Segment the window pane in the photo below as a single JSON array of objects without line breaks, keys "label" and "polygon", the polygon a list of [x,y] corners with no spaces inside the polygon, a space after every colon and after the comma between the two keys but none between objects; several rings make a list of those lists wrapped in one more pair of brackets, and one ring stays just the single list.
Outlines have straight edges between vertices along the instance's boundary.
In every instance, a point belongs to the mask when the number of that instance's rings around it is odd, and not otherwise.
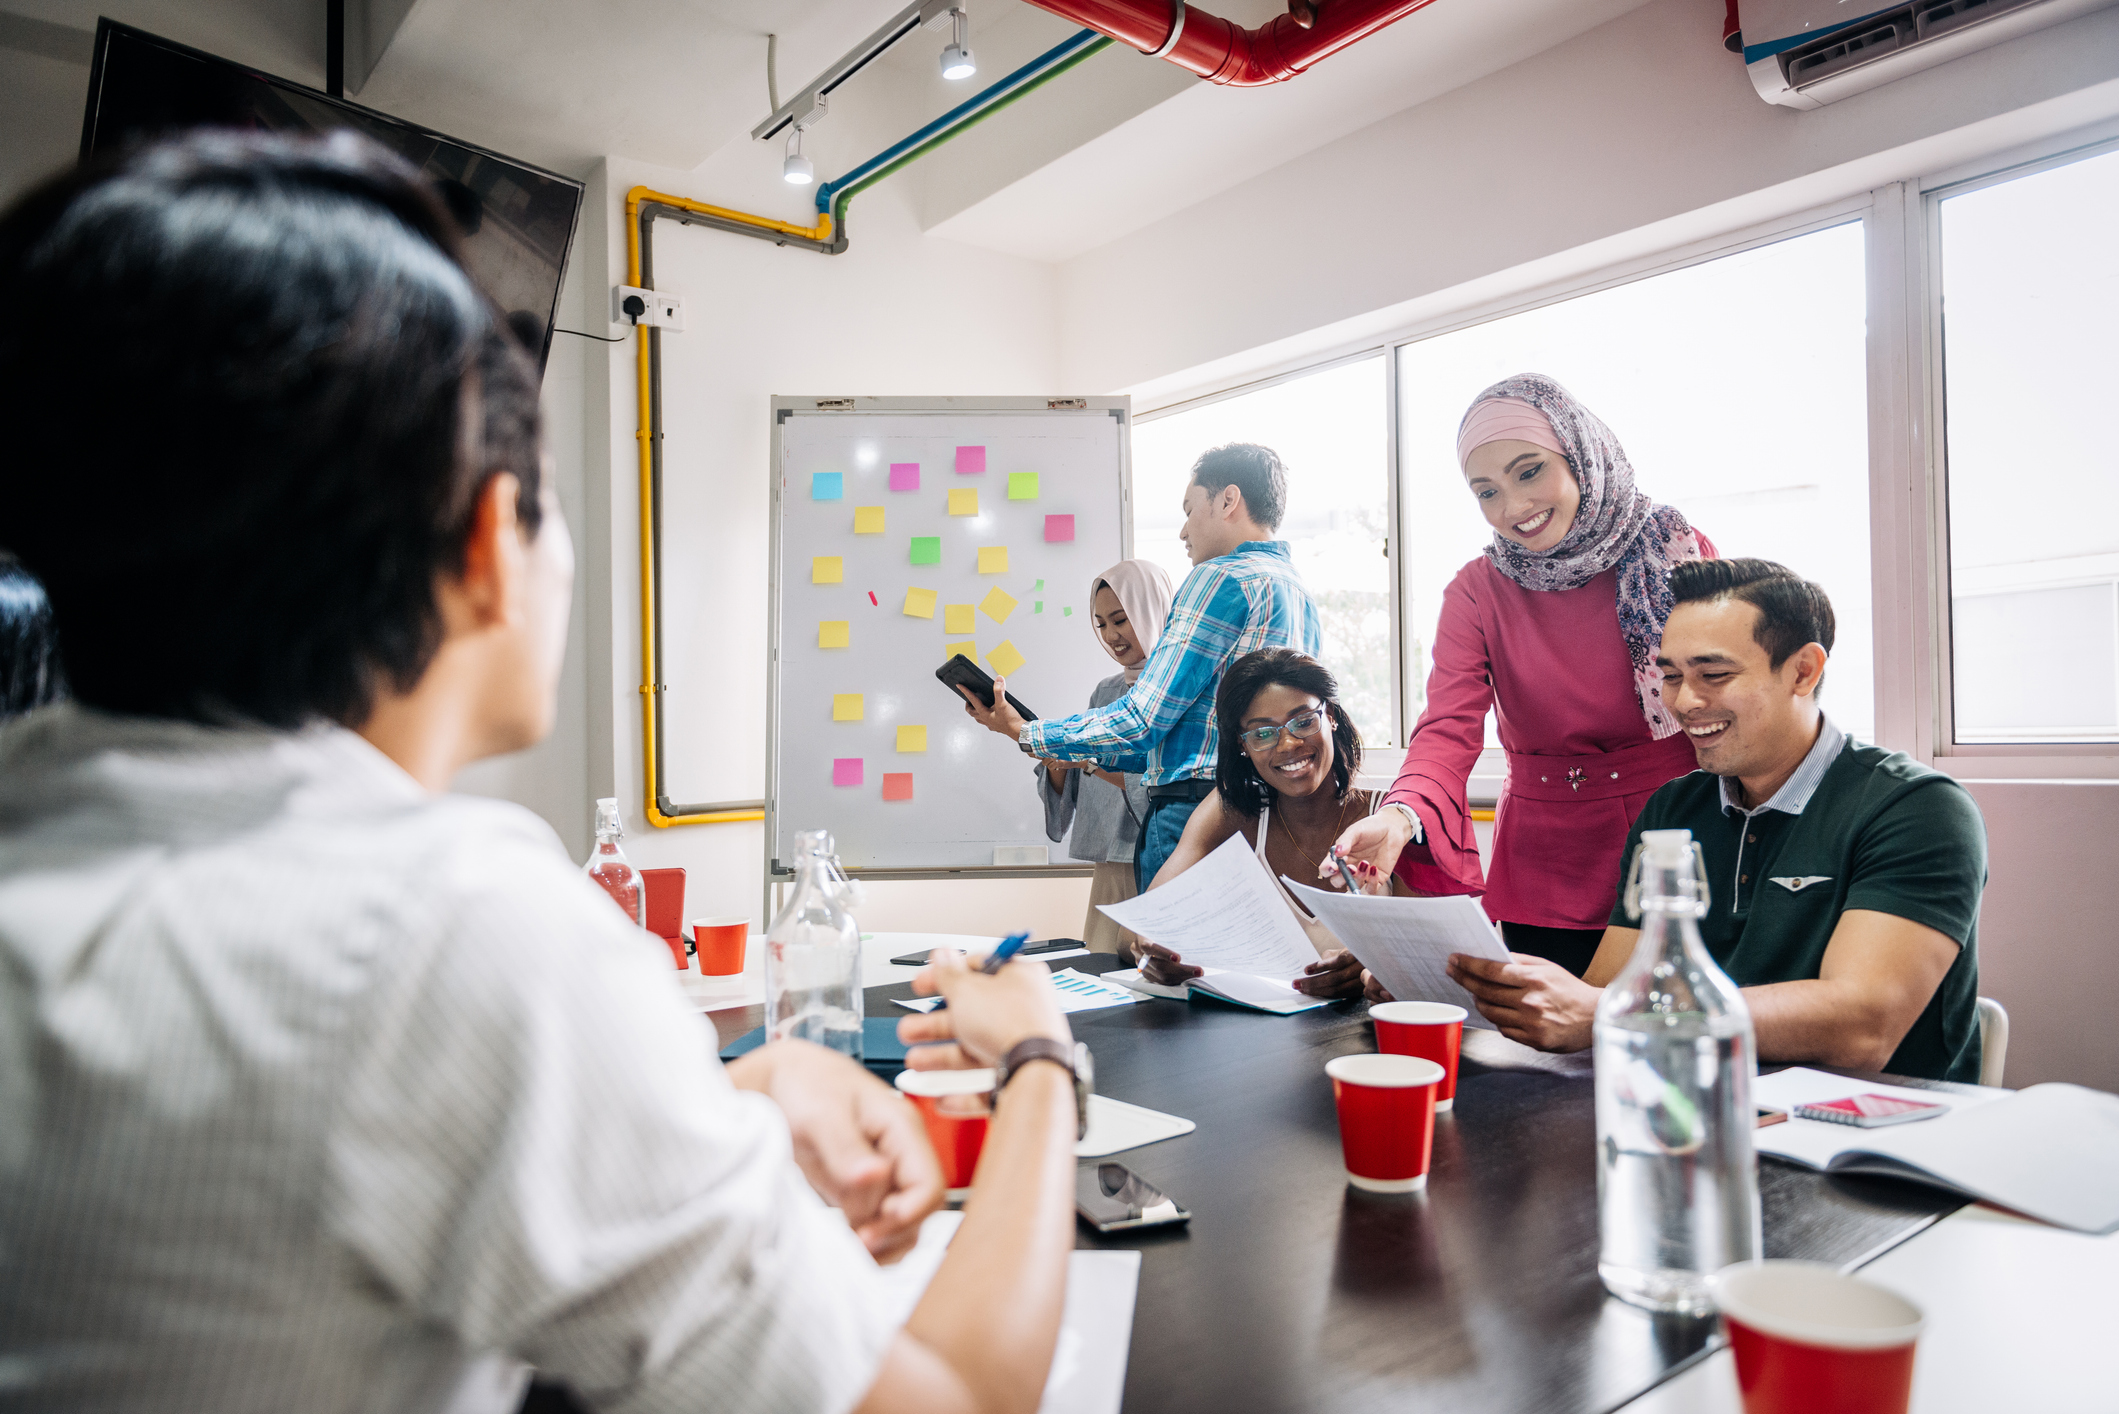
[{"label": "window pane", "polygon": [[2119,263],[2113,260],[2113,231],[2119,228],[2119,153],[2109,153],[1945,199],[1940,204],[1955,739],[1963,743],[2119,740],[2119,627],[2113,610],[2119,578],[2119,458],[2108,426],[2119,375]]},{"label": "window pane", "polygon": [[1645,494],[1678,507],[1724,556],[1773,559],[1824,586],[1834,606],[1838,629],[1824,703],[1840,727],[1866,740],[1874,734],[1874,696],[1869,537],[1864,271],[1862,226],[1853,222],[1407,345],[1399,350],[1401,488],[1410,690],[1422,695],[1442,592],[1453,576],[1492,539],[1455,461],[1455,437],[1461,417],[1478,391],[1508,375],[1531,370],[1554,377],[1603,418],[1626,449]]},{"label": "window pane", "polygon": [[1319,609],[1323,632],[1323,661],[1339,680],[1341,701],[1370,747],[1393,743],[1387,552],[1387,413],[1383,362],[1380,355],[1135,425],[1132,448],[1136,555],[1160,563],[1180,585],[1192,567],[1178,536],[1190,468],[1201,452],[1229,442],[1253,442],[1274,448],[1288,469],[1288,502],[1280,533]]}]

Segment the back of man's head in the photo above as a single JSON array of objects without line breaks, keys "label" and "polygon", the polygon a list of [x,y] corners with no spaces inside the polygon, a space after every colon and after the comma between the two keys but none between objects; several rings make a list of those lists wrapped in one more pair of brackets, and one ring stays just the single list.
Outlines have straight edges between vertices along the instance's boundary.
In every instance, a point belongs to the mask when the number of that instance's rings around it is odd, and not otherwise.
[{"label": "back of man's head", "polygon": [[1211,449],[1200,456],[1192,469],[1191,480],[1212,495],[1218,495],[1225,487],[1233,485],[1242,493],[1245,508],[1253,522],[1266,531],[1276,530],[1283,517],[1286,500],[1286,470],[1277,453],[1259,444],[1233,443]]},{"label": "back of man's head", "polygon": [[380,147],[346,133],[315,141],[210,132],[70,174],[31,194],[0,219],[0,418],[13,440],[0,483],[0,540],[42,579],[51,597],[73,693],[93,705],[127,713],[290,727],[321,718],[357,725],[384,689],[413,687],[441,643],[436,581],[460,570],[478,491],[503,469],[522,481],[518,515],[531,534],[539,522],[535,374],[459,261],[456,230],[419,176]]},{"label": "back of man's head", "polygon": [[1739,601],[1752,605],[1758,613],[1753,640],[1767,653],[1770,666],[1777,672],[1790,656],[1813,641],[1829,653],[1834,645],[1835,623],[1833,608],[1823,588],[1779,564],[1761,559],[1740,558],[1684,561],[1672,567],[1668,575],[1675,605],[1700,602]]}]

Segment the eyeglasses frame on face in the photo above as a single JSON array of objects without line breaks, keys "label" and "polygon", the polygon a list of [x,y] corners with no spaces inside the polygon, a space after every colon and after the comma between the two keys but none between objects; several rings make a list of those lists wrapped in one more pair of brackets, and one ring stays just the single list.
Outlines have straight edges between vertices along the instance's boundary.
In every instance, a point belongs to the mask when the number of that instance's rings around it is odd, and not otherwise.
[{"label": "eyeglasses frame on face", "polygon": [[[1316,735],[1329,721],[1329,707],[1317,707],[1296,713],[1281,724],[1249,729],[1238,733],[1238,740],[1246,750],[1254,753],[1271,749],[1283,731],[1298,741],[1307,740]],[[1294,724],[1307,718],[1309,722],[1307,730],[1297,730]],[[1260,733],[1268,734],[1260,740]]]}]

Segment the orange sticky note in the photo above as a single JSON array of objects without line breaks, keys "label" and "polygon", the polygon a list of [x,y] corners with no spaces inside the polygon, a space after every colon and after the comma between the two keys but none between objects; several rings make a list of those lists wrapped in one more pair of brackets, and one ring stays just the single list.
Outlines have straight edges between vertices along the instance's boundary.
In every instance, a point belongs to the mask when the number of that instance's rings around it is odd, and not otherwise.
[{"label": "orange sticky note", "polygon": [[913,774],[909,772],[899,773],[886,772],[883,776],[882,799],[887,802],[894,801],[909,801],[913,799]]},{"label": "orange sticky note", "polygon": [[933,619],[938,594],[936,590],[908,587],[902,611],[904,615],[929,619]]},{"label": "orange sticky note", "polygon": [[976,632],[975,615],[975,606],[968,604],[951,604],[944,607],[945,631],[951,634],[969,634]]},{"label": "orange sticky note", "polygon": [[819,625],[818,648],[823,649],[841,649],[850,647],[850,621],[820,621]]},{"label": "orange sticky note", "polygon": [[843,558],[834,556],[821,556],[812,558],[812,584],[837,584],[843,582]]},{"label": "orange sticky note", "polygon": [[1005,623],[1019,602],[996,585],[979,605],[980,609],[997,622]]},{"label": "orange sticky note", "polygon": [[1007,573],[1009,569],[1009,552],[1006,546],[980,547],[978,551],[977,574],[1000,574]]},{"label": "orange sticky note", "polygon": [[948,492],[948,515],[953,516],[976,516],[979,512],[978,492],[976,488],[952,489]]},{"label": "orange sticky note", "polygon": [[1016,650],[1011,641],[1004,641],[986,654],[986,661],[997,676],[1004,678],[1011,677],[1025,665],[1026,659]]},{"label": "orange sticky note", "polygon": [[948,644],[945,658],[959,655],[976,660],[977,656],[975,641],[963,641]]},{"label": "orange sticky note", "polygon": [[923,725],[900,725],[896,730],[896,750],[900,753],[924,753],[927,749],[927,727]]},{"label": "orange sticky note", "polygon": [[885,508],[881,506],[862,506],[855,509],[854,534],[885,534]]},{"label": "orange sticky note", "polygon": [[856,693],[833,695],[833,721],[862,721],[865,716],[863,694]]}]

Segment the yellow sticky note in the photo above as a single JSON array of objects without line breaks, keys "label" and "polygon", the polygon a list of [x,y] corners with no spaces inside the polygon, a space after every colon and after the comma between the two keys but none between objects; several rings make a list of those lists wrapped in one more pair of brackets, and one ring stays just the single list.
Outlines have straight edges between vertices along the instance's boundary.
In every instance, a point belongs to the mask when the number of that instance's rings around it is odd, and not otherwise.
[{"label": "yellow sticky note", "polygon": [[975,641],[962,641],[948,644],[945,660],[949,657],[961,655],[976,661],[977,655]]},{"label": "yellow sticky note", "polygon": [[1004,641],[986,654],[986,661],[998,677],[1012,677],[1026,662],[1023,656],[1016,650],[1011,641]]},{"label": "yellow sticky note", "polygon": [[979,512],[978,493],[976,488],[950,489],[948,495],[948,514],[952,516],[976,516]]},{"label": "yellow sticky note", "polygon": [[850,646],[850,621],[820,621],[819,626],[818,645],[820,649],[846,648]]},{"label": "yellow sticky note", "polygon": [[834,556],[821,556],[812,558],[812,584],[837,584],[843,582],[843,558]]},{"label": "yellow sticky note", "polygon": [[997,622],[1005,623],[1018,602],[996,585],[979,605],[980,609]]},{"label": "yellow sticky note", "polygon": [[1007,573],[1009,569],[1009,549],[1003,545],[994,547],[981,547],[978,551],[977,573],[982,574],[996,574]]},{"label": "yellow sticky note", "polygon": [[849,693],[833,695],[833,721],[861,721],[865,718],[863,693]]},{"label": "yellow sticky note", "polygon": [[855,509],[854,534],[885,534],[885,508],[881,506],[862,506]]},{"label": "yellow sticky note", "polygon": [[945,631],[951,634],[969,634],[976,632],[975,613],[975,606],[968,604],[950,604],[944,608]]},{"label": "yellow sticky note", "polygon": [[896,741],[896,750],[900,753],[924,753],[927,749],[927,727],[923,725],[902,725],[897,728]]},{"label": "yellow sticky note", "polygon": [[906,594],[902,611],[904,615],[932,619],[934,615],[938,591],[920,588],[908,588]]}]

